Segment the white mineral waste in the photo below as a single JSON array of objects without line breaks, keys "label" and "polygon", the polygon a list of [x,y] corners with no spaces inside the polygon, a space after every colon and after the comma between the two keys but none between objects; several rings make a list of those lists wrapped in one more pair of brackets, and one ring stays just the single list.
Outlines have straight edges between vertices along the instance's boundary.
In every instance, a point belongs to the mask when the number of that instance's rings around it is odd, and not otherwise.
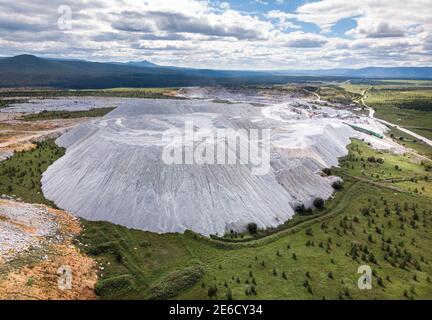
[{"label": "white mineral waste", "polygon": [[111,107],[115,107],[126,104],[130,105],[136,103],[140,103],[142,99],[107,97],[58,97],[60,98],[32,99],[27,102],[21,103],[16,103],[4,108],[0,108],[0,112],[5,113],[23,112],[28,113],[38,113],[44,111],[83,111],[93,109]]},{"label": "white mineral waste", "polygon": [[[170,232],[182,232],[189,229],[205,235],[222,234],[230,230],[243,230],[249,222],[256,222],[260,228],[274,227],[291,218],[294,213],[293,207],[299,203],[311,204],[316,197],[329,198],[333,192],[332,183],[337,178],[320,176],[321,169],[337,165],[339,157],[347,154],[346,146],[350,141],[350,137],[369,137],[352,129],[343,122],[362,120],[348,112],[338,112],[317,106],[313,110],[291,103],[263,108],[244,104],[227,104],[196,100],[141,100],[139,104],[123,104],[103,118],[80,125],[56,140],[58,144],[66,148],[66,154],[52,165],[43,173],[42,186],[44,194],[58,206],[89,220],[103,220],[129,227],[161,233]],[[174,128],[183,129],[186,121],[193,121],[195,126],[213,131],[217,128],[249,129],[254,128],[271,129],[271,169],[266,175],[252,175],[250,166],[243,164],[224,165],[220,164],[165,164],[162,160],[162,150],[167,143],[162,138],[163,131]]]},{"label": "white mineral waste", "polygon": [[0,198],[0,263],[9,260],[30,248],[34,248],[40,246],[42,242],[48,238],[54,237],[58,232],[59,225],[55,221],[55,217],[45,206],[25,203],[2,199],[4,197]]}]

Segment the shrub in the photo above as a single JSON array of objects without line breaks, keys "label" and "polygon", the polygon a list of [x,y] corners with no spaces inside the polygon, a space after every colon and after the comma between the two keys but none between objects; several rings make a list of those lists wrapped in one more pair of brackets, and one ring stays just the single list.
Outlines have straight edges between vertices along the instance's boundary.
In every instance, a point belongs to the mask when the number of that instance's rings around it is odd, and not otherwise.
[{"label": "shrub", "polygon": [[229,288],[226,295],[227,300],[233,300],[233,297],[231,289]]},{"label": "shrub", "polygon": [[[158,282],[149,288],[150,296],[149,294],[149,299],[166,299],[172,297],[185,290],[195,285],[199,281],[200,281],[204,274],[204,269],[200,266],[193,266],[177,271],[173,272],[169,274]],[[212,286],[208,289],[210,297],[216,294],[218,287]]]},{"label": "shrub", "polygon": [[339,180],[338,181],[334,181],[332,184],[332,187],[336,190],[341,190],[343,187],[343,182]]},{"label": "shrub", "polygon": [[116,256],[119,254],[118,243],[114,241],[108,241],[99,244],[95,246],[88,248],[87,247],[83,248],[86,253],[90,255],[95,256],[102,255],[108,253],[112,254]]},{"label": "shrub", "polygon": [[251,234],[256,234],[257,232],[257,224],[252,222],[248,224],[248,232]]},{"label": "shrub", "polygon": [[324,200],[321,198],[317,198],[313,201],[313,205],[318,209],[323,209],[324,207]]},{"label": "shrub", "polygon": [[374,162],[372,163],[376,162],[376,158],[373,156],[371,156],[367,158],[368,163],[369,162]]},{"label": "shrub", "polygon": [[331,169],[327,168],[325,168],[321,171],[328,176],[332,175],[331,174]]},{"label": "shrub", "polygon": [[257,295],[257,293],[255,285],[252,285],[250,289],[250,291],[253,295]]},{"label": "shrub", "polygon": [[118,276],[100,280],[96,284],[95,290],[98,295],[103,296],[109,297],[113,294],[116,295],[119,291],[132,289],[135,287],[133,279],[131,275],[122,275]]},{"label": "shrub", "polygon": [[301,215],[305,213],[306,212],[306,208],[305,208],[304,204],[301,204],[297,205],[294,209],[295,212]]},{"label": "shrub", "polygon": [[211,298],[217,295],[217,290],[218,290],[216,286],[210,286],[208,289],[208,294],[209,298]]},{"label": "shrub", "polygon": [[370,214],[370,209],[367,207],[363,207],[361,210],[362,215],[365,216],[369,216]]}]

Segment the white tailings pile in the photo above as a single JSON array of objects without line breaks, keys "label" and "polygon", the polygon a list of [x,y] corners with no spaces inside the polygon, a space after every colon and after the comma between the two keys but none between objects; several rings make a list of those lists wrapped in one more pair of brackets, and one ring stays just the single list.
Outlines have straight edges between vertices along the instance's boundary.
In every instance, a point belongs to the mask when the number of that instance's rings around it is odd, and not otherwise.
[{"label": "white tailings pile", "polygon": [[28,102],[12,104],[8,107],[0,109],[0,112],[5,113],[38,113],[44,111],[83,111],[93,109],[111,107],[115,107],[123,105],[139,104],[142,100],[141,99],[127,98],[103,97],[58,97],[60,98],[38,99],[33,99]]},{"label": "white tailings pile", "polygon": [[[289,219],[294,213],[293,207],[299,203],[310,205],[317,196],[326,199],[333,194],[332,183],[337,177],[322,177],[319,173],[322,168],[337,165],[337,158],[346,155],[350,137],[376,139],[353,130],[343,122],[369,121],[357,117],[348,112],[337,112],[329,108],[309,107],[303,99],[303,106],[295,103],[260,108],[245,104],[226,104],[203,101],[167,100],[141,100],[140,104],[123,105],[102,118],[80,125],[57,139],[57,143],[67,149],[65,156],[57,161],[43,174],[42,187],[45,196],[61,207],[89,220],[104,220],[129,227],[161,233],[166,232],[181,232],[188,229],[204,234],[222,234],[230,229],[243,230],[249,222],[256,222],[259,227],[274,227]],[[162,160],[162,150],[167,143],[161,138],[164,130],[176,128],[183,129],[185,120],[193,121],[195,126],[213,131],[218,128],[249,129],[271,129],[271,169],[266,175],[253,175],[247,164],[181,164],[167,165]]]}]

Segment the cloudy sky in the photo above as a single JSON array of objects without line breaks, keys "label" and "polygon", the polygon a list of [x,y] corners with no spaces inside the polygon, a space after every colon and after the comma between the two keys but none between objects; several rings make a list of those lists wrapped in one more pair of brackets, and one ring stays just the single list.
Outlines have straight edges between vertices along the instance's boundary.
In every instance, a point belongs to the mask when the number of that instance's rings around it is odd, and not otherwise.
[{"label": "cloudy sky", "polygon": [[12,1],[0,0],[0,57],[26,53],[47,57],[77,58],[98,61],[125,61],[148,60],[159,64],[206,68],[231,69],[287,69],[380,66],[432,66],[432,0],[364,0],[360,1],[342,0],[243,0],[221,1],[181,0],[26,0]]}]

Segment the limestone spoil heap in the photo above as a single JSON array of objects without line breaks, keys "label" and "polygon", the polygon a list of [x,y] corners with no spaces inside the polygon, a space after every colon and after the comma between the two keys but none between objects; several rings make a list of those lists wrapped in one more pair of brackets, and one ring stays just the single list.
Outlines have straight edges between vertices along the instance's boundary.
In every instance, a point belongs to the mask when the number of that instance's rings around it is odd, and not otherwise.
[{"label": "limestone spoil heap", "polygon": [[[58,139],[57,143],[67,149],[66,154],[52,165],[43,175],[42,188],[46,197],[60,207],[88,220],[104,220],[129,227],[161,233],[166,232],[181,232],[188,229],[207,235],[224,233],[230,230],[243,230],[249,222],[255,222],[260,227],[274,227],[291,218],[298,203],[304,203],[309,207],[316,197],[327,199],[334,191],[331,185],[336,177],[323,177],[319,173],[322,168],[337,165],[337,158],[347,154],[346,146],[352,137],[360,135],[339,119],[318,114],[313,117],[299,116],[291,106],[277,107],[277,113],[285,112],[282,118],[265,108],[254,107],[248,104],[227,104],[204,101],[166,100],[142,100],[141,104],[125,105],[119,107],[104,117],[78,126]],[[162,139],[163,131],[183,128],[186,120],[193,121],[195,127],[212,131],[218,128],[249,129],[271,129],[271,169],[266,175],[252,175],[250,166],[243,164],[222,165],[218,164],[165,164],[162,160],[162,152],[167,143]]]}]

